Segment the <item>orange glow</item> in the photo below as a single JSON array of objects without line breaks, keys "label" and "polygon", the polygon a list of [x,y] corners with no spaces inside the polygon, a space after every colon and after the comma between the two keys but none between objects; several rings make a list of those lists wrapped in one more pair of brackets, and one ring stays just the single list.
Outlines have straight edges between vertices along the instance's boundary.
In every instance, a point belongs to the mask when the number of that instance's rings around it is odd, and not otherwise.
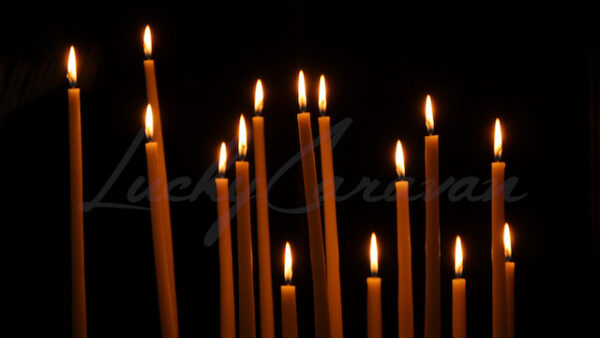
[{"label": "orange glow", "polygon": [[425,110],[426,116],[426,122],[427,132],[432,133],[434,129],[434,125],[433,112],[432,103],[430,95],[427,95],[426,100]]},{"label": "orange glow", "polygon": [[502,134],[500,120],[497,118],[495,122],[494,143],[494,153],[496,160],[500,160],[502,153],[503,148],[502,143]]},{"label": "orange glow", "polygon": [[326,93],[326,88],[325,79],[324,75],[321,75],[320,79],[319,90],[319,99],[318,101],[319,111],[322,115],[326,113],[327,104]]},{"label": "orange glow", "polygon": [[512,248],[511,239],[510,228],[508,223],[505,223],[504,230],[504,247],[505,259],[506,261],[510,261],[512,254]]},{"label": "orange glow", "polygon": [[144,32],[143,41],[144,54],[146,58],[151,58],[152,54],[152,42],[150,26],[146,25]]},{"label": "orange glow", "polygon": [[247,136],[246,125],[245,120],[243,114],[240,117],[239,125],[238,144],[238,152],[241,158],[245,158],[247,151]]},{"label": "orange glow", "polygon": [[299,107],[301,112],[305,112],[306,110],[307,103],[306,92],[304,74],[302,70],[300,70],[298,80],[298,99]]},{"label": "orange glow", "polygon": [[455,276],[457,277],[461,277],[463,272],[463,254],[461,241],[460,236],[457,236],[456,240],[455,253]]},{"label": "orange glow", "polygon": [[286,242],[285,246],[284,263],[284,274],[285,282],[289,284],[292,280],[292,273],[293,275],[292,266],[292,259],[291,250],[289,242]]},{"label": "orange glow", "polygon": [[222,142],[220,148],[219,158],[218,167],[218,171],[219,175],[224,175],[226,170],[227,158],[227,148],[225,142]]},{"label": "orange glow", "polygon": [[371,237],[370,246],[370,266],[371,274],[373,275],[377,275],[378,271],[378,252],[377,241],[375,233],[372,233]]},{"label": "orange glow", "polygon": [[68,79],[71,86],[75,87],[77,83],[77,73],[76,58],[74,46],[71,46],[69,51],[68,62],[68,66],[67,79]]},{"label": "orange glow", "polygon": [[145,133],[148,140],[152,140],[153,136],[153,112],[150,104],[147,105],[147,106],[145,118]]},{"label": "orange glow", "polygon": [[263,108],[264,100],[264,96],[262,83],[260,79],[258,79],[256,85],[255,89],[254,110],[256,114],[260,114],[262,112]]},{"label": "orange glow", "polygon": [[397,142],[395,157],[396,170],[399,177],[401,177],[401,178],[405,176],[405,163],[403,149],[400,139]]}]

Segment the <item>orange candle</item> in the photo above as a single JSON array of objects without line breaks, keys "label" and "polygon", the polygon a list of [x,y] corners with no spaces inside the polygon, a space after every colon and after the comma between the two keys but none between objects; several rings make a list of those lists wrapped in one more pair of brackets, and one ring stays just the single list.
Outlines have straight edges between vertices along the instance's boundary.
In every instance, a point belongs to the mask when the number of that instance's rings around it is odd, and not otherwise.
[{"label": "orange candle", "polygon": [[241,160],[235,162],[236,178],[237,231],[238,255],[239,320],[240,326],[240,331],[239,336],[243,338],[254,338],[256,335],[254,290],[253,273],[252,242],[250,213],[249,178],[249,164],[245,159],[247,148],[246,126],[244,117],[241,115],[239,124],[238,151]]},{"label": "orange candle", "polygon": [[261,338],[275,338],[274,320],[273,297],[271,266],[270,236],[268,206],[267,179],[265,146],[264,125],[264,119],[261,115],[263,107],[263,102],[264,94],[260,78],[256,83],[254,108],[256,116],[252,117],[254,148],[256,191],[257,229],[258,251],[259,289],[260,320]]},{"label": "orange candle", "polygon": [[325,115],[326,111],[326,95],[325,78],[321,74],[319,90],[319,110],[321,115],[318,119],[320,140],[321,160],[321,164],[323,183],[324,216],[327,277],[327,282],[328,300],[331,330],[331,337],[336,338],[343,338],[342,304],[339,265],[339,255],[337,225],[336,209],[335,179],[333,165],[330,124],[330,117]]},{"label": "orange candle", "polygon": [[146,112],[146,134],[148,141],[145,146],[147,161],[148,179],[149,185],[153,240],[156,274],[162,335],[163,338],[174,338],[178,337],[178,326],[176,308],[176,304],[173,303],[174,287],[170,278],[167,246],[164,229],[171,224],[164,224],[168,219],[165,214],[165,209],[163,205],[164,196],[167,192],[166,182],[161,175],[157,143],[153,141],[153,119],[151,106],[148,104]]},{"label": "orange candle", "polygon": [[497,118],[495,124],[494,147],[495,157],[496,161],[492,163],[492,178],[491,182],[492,190],[492,224],[491,228],[492,238],[492,280],[493,302],[493,338],[503,338],[507,336],[507,316],[506,287],[504,259],[503,226],[505,222],[504,209],[504,183],[505,163],[500,161],[502,153],[502,135],[500,122]]},{"label": "orange candle", "polygon": [[74,338],[83,338],[87,337],[86,294],[85,287],[84,229],[83,226],[83,191],[82,158],[81,122],[80,99],[80,90],[77,86],[77,76],[76,61],[74,48],[72,45],[69,52],[68,65],[68,72],[67,76],[70,86],[68,90],[69,128],[70,156],[70,184],[71,206],[71,228],[72,284],[72,333]]},{"label": "orange candle", "polygon": [[511,237],[509,224],[505,222],[504,231],[504,240],[505,264],[506,289],[507,309],[507,338],[515,338],[515,302],[514,289],[515,263],[510,261],[512,254]]},{"label": "orange candle", "polygon": [[410,231],[409,204],[409,186],[408,181],[404,179],[405,173],[405,167],[403,150],[401,142],[397,140],[396,155],[396,169],[400,180],[395,183],[396,193],[397,221],[398,275],[398,321],[399,337],[410,338],[414,337],[413,305],[412,276],[411,242]]},{"label": "orange candle", "polygon": [[235,306],[234,289],[233,264],[230,219],[229,196],[229,186],[228,179],[224,177],[227,163],[227,151],[225,143],[221,143],[218,169],[219,177],[215,181],[216,185],[218,214],[219,234],[218,240],[219,250],[220,284],[220,326],[221,338],[236,338]]},{"label": "orange candle", "polygon": [[382,338],[382,315],[381,292],[381,278],[377,276],[378,270],[378,251],[376,237],[372,232],[370,246],[370,262],[371,276],[367,278],[367,338]]},{"label": "orange candle", "polygon": [[467,334],[466,317],[466,279],[462,278],[463,268],[463,252],[460,237],[457,235],[455,251],[455,277],[452,281],[452,338],[466,338]]},{"label": "orange candle", "polygon": [[301,112],[297,115],[302,164],[303,176],[308,222],[309,243],[313,286],[315,328],[316,338],[326,338],[331,336],[330,328],[326,270],[323,242],[323,230],[321,222],[321,216],[314,149],[310,117],[310,113],[306,112],[306,95],[304,79],[304,74],[300,70],[299,77],[298,89],[299,95],[299,104]]},{"label": "orange candle", "polygon": [[289,242],[286,242],[284,264],[284,269],[285,285],[281,285],[281,311],[282,333],[282,338],[297,338],[298,336],[297,322],[295,286],[291,284],[292,274],[292,257]]},{"label": "orange candle", "polygon": [[425,338],[441,338],[441,301],[440,270],[440,226],[439,203],[439,174],[438,135],[433,134],[434,129],[433,110],[430,96],[428,95],[426,101],[426,124],[429,135],[425,137],[425,167],[426,189],[425,193],[426,205],[426,242],[425,246],[426,252],[425,320]]},{"label": "orange candle", "polygon": [[[143,38],[143,46],[145,58],[144,63],[144,68],[146,83],[147,97],[148,101],[153,108],[154,124],[154,139],[157,144],[158,150],[160,175],[167,182],[165,157],[160,109],[158,97],[154,60],[152,58],[152,41],[150,28],[147,24],[145,28]],[[170,226],[163,230],[166,237],[170,279],[172,284],[175,285],[174,267],[172,230]],[[169,218],[163,224],[170,224],[170,207],[168,201],[168,194],[160,197],[167,201],[161,205],[166,209],[164,215]],[[176,304],[176,295],[173,293],[173,303]]]}]

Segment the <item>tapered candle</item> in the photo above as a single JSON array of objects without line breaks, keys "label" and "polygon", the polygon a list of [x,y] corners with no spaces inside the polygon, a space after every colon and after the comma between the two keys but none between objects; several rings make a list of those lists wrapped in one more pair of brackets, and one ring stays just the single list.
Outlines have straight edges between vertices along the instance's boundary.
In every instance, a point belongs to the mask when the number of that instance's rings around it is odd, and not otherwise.
[{"label": "tapered candle", "polygon": [[[157,144],[159,160],[159,168],[161,177],[167,182],[165,157],[160,109],[158,98],[157,85],[154,60],[152,58],[152,39],[150,27],[147,25],[145,28],[143,38],[143,46],[145,59],[144,62],[144,69],[146,82],[147,100],[153,108],[154,124],[154,139]],[[172,231],[171,226],[163,230],[166,238],[170,280],[173,285],[175,284],[173,248]],[[165,216],[169,218],[164,224],[170,224],[170,207],[168,201],[168,194],[160,198],[167,200],[163,205],[166,209]],[[176,295],[173,293],[173,303],[176,304]]]},{"label": "tapered candle", "polygon": [[252,119],[253,128],[256,192],[258,262],[259,280],[260,332],[262,338],[275,338],[271,265],[270,238],[267,183],[266,158],[264,128],[264,119],[261,115],[264,101],[264,94],[261,79],[256,82],[254,107],[255,115]]},{"label": "tapered candle", "polygon": [[378,272],[378,252],[376,236],[372,232],[370,244],[370,264],[371,276],[367,278],[367,338],[382,338],[382,315],[381,292],[381,278],[377,276]]},{"label": "tapered candle", "polygon": [[397,173],[400,179],[395,183],[396,193],[397,223],[398,278],[398,323],[399,337],[408,338],[414,337],[413,305],[412,276],[411,240],[410,229],[409,206],[409,185],[407,180],[405,180],[405,167],[404,154],[401,142],[397,141],[395,160]]},{"label": "tapered candle", "polygon": [[282,338],[297,338],[298,336],[297,322],[295,286],[291,284],[292,278],[292,257],[289,242],[286,241],[284,259],[284,272],[285,284],[281,286],[281,312],[282,334]]},{"label": "tapered candle", "polygon": [[330,124],[330,117],[326,115],[326,109],[327,105],[326,96],[325,77],[321,74],[319,89],[319,99],[318,103],[319,109],[321,115],[318,119],[320,140],[321,162],[323,185],[324,218],[325,236],[325,244],[327,268],[327,287],[328,295],[331,332],[331,338],[343,338],[342,306],[339,263],[338,233],[337,229],[336,206],[335,180],[333,164]]},{"label": "tapered candle", "polygon": [[310,117],[310,113],[306,112],[306,94],[304,78],[304,74],[300,70],[298,84],[298,99],[301,113],[297,114],[303,175],[305,198],[307,212],[310,254],[313,286],[315,330],[316,338],[326,338],[331,336],[330,327],[327,286],[326,268],[323,243],[323,229],[321,221],[321,216],[314,149]]},{"label": "tapered candle", "polygon": [[494,137],[494,153],[496,161],[492,163],[492,178],[491,182],[492,190],[491,222],[492,252],[492,280],[493,302],[493,338],[503,338],[507,336],[507,317],[506,288],[504,258],[503,227],[505,222],[504,209],[504,185],[505,163],[500,160],[502,155],[502,134],[500,120],[496,118]]},{"label": "tapered candle", "polygon": [[71,229],[72,304],[72,333],[74,338],[87,338],[86,292],[85,283],[84,233],[83,204],[82,150],[81,127],[80,90],[77,86],[77,72],[75,51],[72,45],[69,52],[67,77],[70,85],[68,92],[69,126],[70,160]]},{"label": "tapered candle", "polygon": [[466,315],[466,279],[462,278],[463,268],[463,254],[460,236],[457,236],[456,240],[455,255],[455,277],[452,281],[452,338],[466,338],[467,334]]},{"label": "tapered candle", "polygon": [[239,125],[238,148],[238,152],[240,159],[235,163],[236,177],[237,232],[238,261],[239,315],[239,325],[240,329],[239,336],[242,338],[256,338],[255,307],[253,273],[253,264],[252,241],[250,213],[249,163],[245,160],[247,149],[247,136],[245,120],[241,114]]},{"label": "tapered candle", "polygon": [[146,153],[150,200],[152,227],[153,244],[159,305],[159,311],[161,324],[162,338],[178,338],[178,326],[176,308],[176,304],[173,304],[174,286],[171,282],[169,270],[169,259],[165,234],[164,229],[170,224],[164,224],[168,219],[165,214],[165,209],[163,205],[164,196],[167,192],[167,187],[166,182],[162,176],[160,170],[160,163],[157,143],[153,141],[153,115],[150,103],[146,110],[146,119],[145,128],[148,141],[145,146]]},{"label": "tapered candle", "polygon": [[510,229],[508,223],[505,223],[504,230],[504,241],[505,263],[506,290],[507,308],[507,338],[515,338],[515,302],[514,289],[515,263],[510,261],[512,256],[512,249]]},{"label": "tapered candle", "polygon": [[219,232],[218,242],[219,250],[220,293],[220,338],[236,338],[235,306],[233,264],[230,219],[229,194],[229,186],[228,179],[224,177],[227,164],[227,149],[224,141],[220,147],[220,151],[218,169],[219,177],[215,179],[217,197],[217,201]]},{"label": "tapered candle", "polygon": [[439,203],[439,174],[438,135],[433,135],[434,129],[433,110],[430,96],[428,95],[426,99],[426,124],[429,135],[425,137],[425,169],[426,189],[425,193],[426,205],[426,241],[425,245],[426,253],[426,274],[425,297],[425,338],[441,338],[441,297],[440,274],[440,226]]}]

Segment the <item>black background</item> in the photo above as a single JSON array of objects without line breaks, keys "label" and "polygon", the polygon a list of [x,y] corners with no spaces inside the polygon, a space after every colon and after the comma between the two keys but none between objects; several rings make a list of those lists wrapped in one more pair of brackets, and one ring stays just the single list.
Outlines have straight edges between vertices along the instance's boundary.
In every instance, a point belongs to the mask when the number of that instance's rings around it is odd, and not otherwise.
[{"label": "black background", "polygon": [[[598,227],[595,221],[595,112],[589,106],[596,98],[598,8],[594,5],[556,0],[525,4],[520,1],[484,4],[474,1],[441,3],[409,1],[389,6],[362,2],[266,4],[209,3],[181,4],[89,4],[61,5],[23,1],[5,5],[0,14],[0,280],[0,332],[7,337],[65,337],[70,335],[70,273],[68,131],[65,68],[68,45],[77,46],[82,104],[84,199],[90,201],[97,196],[141,128],[146,100],[141,39],[144,25],[151,23],[169,177],[190,177],[193,186],[171,192],[176,196],[188,196],[217,158],[218,143],[235,139],[239,113],[251,114],[254,83],[259,76],[264,83],[268,172],[270,176],[298,151],[296,81],[298,69],[306,71],[310,110],[315,112],[318,75],[327,75],[329,112],[333,124],[349,116],[353,121],[334,151],[335,175],[345,178],[339,194],[350,192],[365,176],[381,184],[374,191],[379,194],[396,178],[393,155],[396,138],[405,144],[407,174],[417,179],[411,193],[423,192],[424,97],[430,92],[435,104],[436,129],[440,136],[440,178],[473,176],[489,180],[494,118],[503,119],[507,175],[520,178],[514,194],[527,194],[527,198],[506,205],[506,217],[513,227],[516,274],[517,337],[596,336],[599,311]],[[149,211],[97,207],[85,214],[86,267],[89,337],[156,337],[160,336]],[[361,193],[338,203],[338,216],[345,336],[364,337],[369,233],[379,234],[384,302],[384,337],[396,336],[395,203],[383,201],[367,203]],[[181,337],[218,337],[218,247],[204,245],[204,236],[216,218],[216,207],[207,192],[171,203]],[[443,336],[450,336],[454,238],[459,233],[463,238],[468,295],[468,326],[470,337],[491,337],[490,202],[449,201],[446,193],[441,200]],[[270,211],[275,310],[278,315],[284,241],[291,241],[294,251],[300,333],[304,338],[312,335],[312,300],[305,216]],[[416,337],[422,335],[424,288],[424,202],[411,202]],[[147,200],[130,203],[126,195],[134,180],[146,174],[145,156],[141,144],[102,201],[148,207]],[[304,203],[300,166],[296,165],[273,186],[269,199],[279,207],[294,208]]]}]

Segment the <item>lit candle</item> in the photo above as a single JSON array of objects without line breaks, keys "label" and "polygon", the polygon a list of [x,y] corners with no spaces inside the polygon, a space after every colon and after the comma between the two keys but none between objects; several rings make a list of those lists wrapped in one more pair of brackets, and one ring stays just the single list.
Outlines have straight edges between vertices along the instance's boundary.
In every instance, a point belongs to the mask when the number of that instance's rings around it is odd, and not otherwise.
[{"label": "lit candle", "polygon": [[508,223],[505,223],[504,230],[504,241],[505,263],[506,290],[507,308],[507,338],[515,338],[515,304],[514,289],[515,263],[510,261],[512,257],[512,249],[510,229]]},{"label": "lit candle", "polygon": [[412,338],[414,334],[413,307],[412,276],[411,242],[410,229],[409,206],[409,185],[407,180],[405,180],[405,167],[404,154],[401,142],[398,139],[397,143],[395,160],[397,173],[400,179],[395,183],[396,193],[397,221],[398,278],[398,321],[399,337]]},{"label": "lit candle", "polygon": [[253,273],[252,242],[250,211],[249,164],[245,159],[247,150],[247,136],[245,120],[241,114],[239,125],[238,152],[240,159],[235,163],[236,177],[237,232],[238,255],[239,303],[239,309],[240,337],[245,338],[254,338],[256,335],[254,290]]},{"label": "lit candle", "polygon": [[291,284],[292,278],[292,259],[290,245],[287,241],[285,246],[284,271],[285,284],[281,286],[281,310],[282,332],[282,338],[297,338],[298,336],[297,322],[295,286]]},{"label": "lit candle", "polygon": [[167,192],[167,183],[161,175],[157,143],[153,139],[153,111],[149,103],[146,110],[145,126],[146,136],[148,140],[145,146],[150,198],[153,243],[156,275],[162,335],[163,338],[174,338],[178,337],[178,327],[176,307],[176,303],[173,303],[174,287],[170,278],[168,250],[164,230],[166,227],[170,227],[170,220],[165,214],[164,201],[164,197]]},{"label": "lit candle", "polygon": [[[164,147],[162,129],[162,123],[158,98],[155,70],[154,61],[152,58],[152,40],[150,28],[147,24],[145,28],[143,38],[143,46],[145,59],[144,62],[144,68],[146,83],[147,97],[149,104],[153,107],[154,135],[153,139],[157,142],[160,175],[165,182],[168,182],[167,178]],[[163,230],[166,237],[170,279],[172,284],[175,285],[174,266],[173,249],[172,230],[170,226]],[[170,225],[170,207],[168,201],[168,193],[159,198],[167,200],[162,206],[166,208],[165,215],[169,218],[168,223]],[[176,303],[176,295],[173,293],[173,303]]]},{"label": "lit candle", "polygon": [[367,278],[367,338],[382,338],[382,316],[381,293],[381,278],[377,276],[378,272],[378,251],[375,233],[372,232],[370,244],[370,266],[371,276]]},{"label": "lit candle", "polygon": [[70,184],[71,206],[71,241],[72,287],[72,332],[74,338],[87,338],[86,292],[85,287],[85,260],[84,255],[83,200],[82,152],[81,125],[80,94],[80,90],[77,86],[77,72],[75,51],[72,45],[69,52],[67,77],[70,87],[68,91],[69,129],[70,155]]},{"label": "lit candle", "polygon": [[463,254],[460,236],[457,236],[456,240],[455,255],[455,277],[452,281],[452,338],[466,338],[467,334],[466,317],[466,279],[462,278],[463,268]]},{"label": "lit candle", "polygon": [[229,188],[228,179],[224,176],[227,164],[227,150],[224,141],[220,147],[220,151],[218,169],[219,177],[215,179],[217,198],[219,233],[218,241],[219,251],[220,283],[220,326],[221,338],[236,338],[235,308],[233,266],[230,220],[229,193]]},{"label": "lit candle", "polygon": [[307,214],[311,265],[312,273],[314,305],[315,333],[317,338],[325,338],[331,335],[330,329],[329,310],[328,302],[326,268],[323,241],[323,229],[321,221],[321,216],[314,149],[310,117],[310,113],[306,112],[306,94],[304,78],[304,74],[300,70],[298,84],[298,100],[301,113],[297,115],[304,185]]},{"label": "lit candle", "polygon": [[500,120],[496,118],[494,137],[494,152],[496,161],[492,163],[492,177],[491,181],[492,191],[492,224],[491,228],[492,238],[492,280],[493,302],[493,338],[503,338],[507,336],[507,318],[506,287],[504,259],[503,226],[505,222],[504,209],[504,185],[505,163],[500,160],[502,155],[502,136]]},{"label": "lit candle", "polygon": [[261,115],[263,107],[264,97],[263,89],[261,80],[259,79],[256,84],[254,106],[255,115],[252,119],[253,129],[255,169],[256,191],[257,229],[259,284],[260,325],[261,335],[262,338],[275,338],[273,303],[270,243],[270,236],[268,206],[267,179],[264,128],[264,119]]},{"label": "lit candle", "polygon": [[335,182],[333,164],[331,139],[330,128],[330,117],[326,115],[326,105],[327,107],[326,95],[325,76],[321,75],[320,79],[318,107],[321,115],[318,119],[321,156],[321,164],[323,184],[324,216],[327,277],[327,285],[331,331],[332,338],[339,338],[343,337],[342,305],[340,280],[339,263],[338,235],[337,230]]},{"label": "lit candle", "polygon": [[426,124],[429,135],[425,137],[425,169],[426,189],[425,193],[426,205],[426,242],[425,246],[426,252],[426,278],[425,301],[425,338],[437,338],[441,337],[441,306],[440,265],[440,226],[439,203],[439,174],[438,135],[433,134],[434,130],[433,110],[431,101],[431,97],[427,94],[425,112],[426,110]]}]

